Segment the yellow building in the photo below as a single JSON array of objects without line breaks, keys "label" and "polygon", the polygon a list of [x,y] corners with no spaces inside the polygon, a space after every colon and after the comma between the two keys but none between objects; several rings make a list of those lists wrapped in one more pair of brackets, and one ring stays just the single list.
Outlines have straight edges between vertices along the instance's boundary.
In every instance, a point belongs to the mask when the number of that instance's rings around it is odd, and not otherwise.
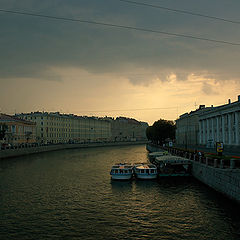
[{"label": "yellow building", "polygon": [[25,120],[32,121],[36,123],[36,136],[38,143],[73,143],[96,142],[110,141],[111,129],[110,122],[106,120],[100,118],[94,117],[82,117],[71,114],[61,114],[58,112],[53,113],[43,112],[34,112],[28,113],[17,114],[18,117]]},{"label": "yellow building", "polygon": [[22,144],[31,143],[35,143],[36,141],[36,123],[30,122],[32,121],[27,121],[19,118],[4,114],[0,114],[0,130],[2,134],[0,141],[3,144],[10,144],[14,146],[16,146]]}]

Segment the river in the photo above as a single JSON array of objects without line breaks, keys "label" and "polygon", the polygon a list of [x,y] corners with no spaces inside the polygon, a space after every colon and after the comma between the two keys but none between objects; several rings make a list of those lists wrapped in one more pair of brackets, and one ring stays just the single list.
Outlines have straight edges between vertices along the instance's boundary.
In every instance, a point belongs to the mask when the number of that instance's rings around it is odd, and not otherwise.
[{"label": "river", "polygon": [[144,144],[139,146],[105,147],[82,149],[66,150],[37,154],[0,161],[0,239],[18,239],[22,240],[29,239],[80,239],[84,240],[103,239],[148,239],[177,240],[182,239],[215,240],[240,240],[240,206],[192,178],[182,179],[161,179],[157,181],[137,181],[117,182],[111,181],[109,173],[112,165],[117,162],[144,162],[148,160]]}]

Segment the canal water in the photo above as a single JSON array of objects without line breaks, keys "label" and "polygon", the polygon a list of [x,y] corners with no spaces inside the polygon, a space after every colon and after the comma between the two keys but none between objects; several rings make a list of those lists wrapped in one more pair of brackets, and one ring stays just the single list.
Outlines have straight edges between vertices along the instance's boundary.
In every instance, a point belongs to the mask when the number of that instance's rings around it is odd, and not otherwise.
[{"label": "canal water", "polygon": [[117,182],[111,181],[109,173],[112,165],[118,162],[144,162],[148,160],[145,145],[137,146],[110,147],[68,150],[45,153],[0,161],[0,239],[18,239],[22,240],[29,239],[87,239],[148,239],[177,240],[182,239],[215,240],[240,240],[240,211],[239,206],[192,178],[188,179],[161,179],[157,181],[143,181]]}]

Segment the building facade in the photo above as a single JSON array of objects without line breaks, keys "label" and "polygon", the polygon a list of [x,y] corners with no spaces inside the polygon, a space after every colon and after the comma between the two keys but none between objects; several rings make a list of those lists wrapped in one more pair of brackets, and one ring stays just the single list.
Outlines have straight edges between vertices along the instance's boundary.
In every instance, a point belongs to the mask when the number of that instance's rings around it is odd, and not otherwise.
[{"label": "building facade", "polygon": [[146,129],[149,125],[145,122],[141,122],[131,118],[119,117],[115,119],[109,119],[109,120],[111,124],[111,141],[143,141],[147,140],[146,135]]},{"label": "building facade", "polygon": [[222,142],[226,146],[240,146],[240,96],[238,96],[238,101],[231,103],[230,99],[228,104],[216,107],[207,112],[203,112],[199,117],[199,128],[200,132],[199,139],[200,144],[205,146],[214,147],[217,142]]},{"label": "building facade", "polygon": [[34,112],[30,113],[26,113],[18,114],[16,116],[24,120],[36,122],[36,134],[37,142],[45,144],[52,143],[75,143],[98,142],[121,141],[135,141],[146,140],[146,129],[149,125],[146,123],[137,121],[137,120],[128,118],[120,117],[115,119],[107,117],[103,118],[93,117],[88,117],[78,116],[71,114],[61,114],[58,112],[53,113],[43,112]]},{"label": "building facade", "polygon": [[0,131],[4,131],[3,137],[1,140],[0,138],[1,144],[9,144],[13,146],[17,146],[22,144],[35,143],[36,141],[36,124],[31,121],[24,120],[16,117],[0,113]]},{"label": "building facade", "polygon": [[37,127],[36,128],[37,142],[46,144],[49,143],[77,143],[92,142],[109,141],[111,134],[111,129],[110,122],[106,120],[100,118],[92,117],[82,117],[71,114],[61,114],[58,112],[53,113],[43,112],[34,112],[30,113],[26,113],[18,114],[17,116],[22,119],[35,122]]},{"label": "building facade", "polygon": [[200,114],[209,110],[213,108],[211,107],[207,107],[206,109],[205,105],[200,105],[198,109],[189,113],[182,114],[176,121],[176,144],[180,147],[187,148],[195,146],[197,146],[200,144],[199,137],[199,116]]}]

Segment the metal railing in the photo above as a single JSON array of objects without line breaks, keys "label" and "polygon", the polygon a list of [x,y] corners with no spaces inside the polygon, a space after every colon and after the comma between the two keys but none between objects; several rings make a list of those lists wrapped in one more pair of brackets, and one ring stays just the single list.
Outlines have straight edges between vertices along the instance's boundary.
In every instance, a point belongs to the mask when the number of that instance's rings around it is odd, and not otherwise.
[{"label": "metal railing", "polygon": [[240,169],[240,157],[235,157],[237,158],[226,156],[219,156],[211,155],[201,151],[192,151],[180,149],[172,147],[164,147],[159,145],[153,144],[152,145],[152,146],[160,148],[167,151],[173,155],[180,156],[196,162],[198,162],[205,165],[217,168],[228,169]]}]

